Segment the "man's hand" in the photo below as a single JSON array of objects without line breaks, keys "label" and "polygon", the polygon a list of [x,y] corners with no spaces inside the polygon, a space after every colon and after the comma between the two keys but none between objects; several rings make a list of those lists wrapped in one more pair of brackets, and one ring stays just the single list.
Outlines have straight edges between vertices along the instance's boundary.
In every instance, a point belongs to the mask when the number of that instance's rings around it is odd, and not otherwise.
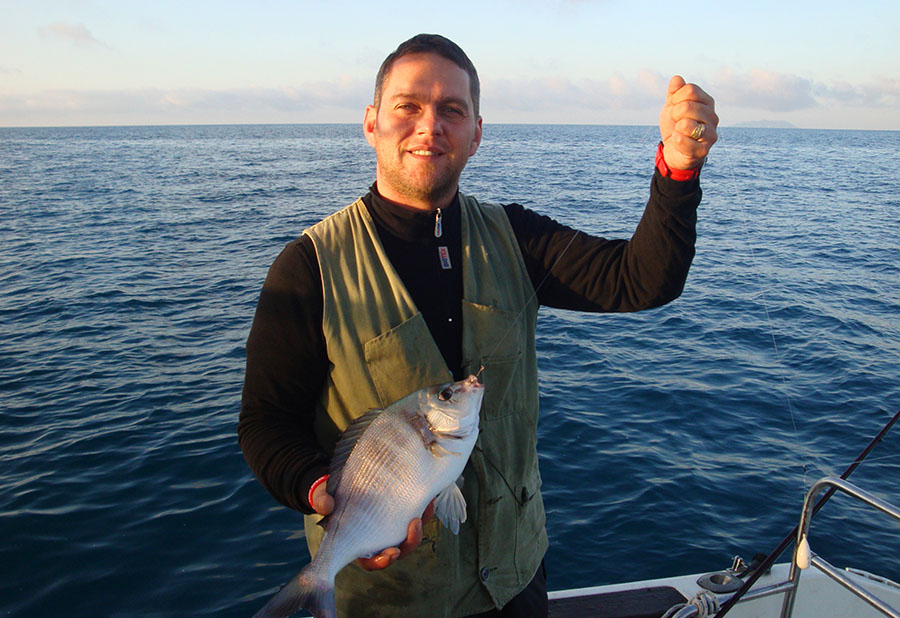
[{"label": "man's hand", "polygon": [[668,85],[665,103],[660,114],[660,134],[664,145],[663,154],[666,163],[671,169],[685,170],[695,168],[702,164],[710,149],[717,140],[717,127],[719,119],[715,112],[713,99],[696,84],[687,84],[681,76],[673,76]]},{"label": "man's hand", "polygon": [[[407,537],[398,547],[387,548],[377,555],[370,558],[357,558],[358,565],[368,571],[384,569],[397,560],[412,552],[421,542],[423,535],[423,523],[427,523],[433,517],[434,511],[433,500],[426,509],[421,518],[414,519],[409,523]],[[325,516],[331,513],[334,507],[334,501],[332,496],[325,491],[325,483],[321,483],[314,491],[312,497],[312,505],[318,514]]]}]

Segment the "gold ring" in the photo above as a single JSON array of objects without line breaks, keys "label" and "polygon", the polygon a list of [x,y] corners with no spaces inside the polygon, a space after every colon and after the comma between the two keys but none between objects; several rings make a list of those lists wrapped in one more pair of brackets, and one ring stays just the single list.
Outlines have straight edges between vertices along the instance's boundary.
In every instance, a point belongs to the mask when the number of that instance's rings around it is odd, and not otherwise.
[{"label": "gold ring", "polygon": [[706,127],[705,123],[699,122],[690,135],[690,139],[698,140],[704,135]]}]

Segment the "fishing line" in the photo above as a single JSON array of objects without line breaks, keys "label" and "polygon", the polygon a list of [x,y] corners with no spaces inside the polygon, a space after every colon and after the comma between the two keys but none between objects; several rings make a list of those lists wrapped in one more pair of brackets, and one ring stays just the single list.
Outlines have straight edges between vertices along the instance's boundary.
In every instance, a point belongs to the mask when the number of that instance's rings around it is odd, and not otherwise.
[{"label": "fishing line", "polygon": [[[774,352],[783,394],[786,401],[793,431],[794,440],[798,447],[802,445],[799,434],[792,400],[789,393],[785,366],[781,351],[778,345],[775,329],[761,275],[762,270],[759,265],[751,240],[748,210],[740,194],[730,150],[725,144],[724,136],[719,134],[720,149],[724,160],[741,217],[741,222],[746,240],[746,245],[749,251],[751,265],[755,273],[756,283],[763,308]],[[808,484],[807,476],[808,470],[807,464],[802,458],[798,461],[801,465],[803,479],[801,487],[805,488]],[[827,471],[828,467],[822,464],[821,458],[812,456],[820,468]],[[763,205],[768,202],[768,195]],[[808,452],[807,457],[811,456]]]},{"label": "fishing line", "polygon": [[[752,266],[755,272],[757,285],[762,303],[770,336],[776,359],[782,388],[782,393],[787,404],[794,435],[794,440],[799,448],[804,442],[800,439],[794,407],[789,391],[786,374],[787,370],[776,335],[774,324],[762,279],[762,269],[759,265],[751,240],[748,209],[740,194],[730,150],[725,144],[724,136],[720,134],[721,150],[741,217],[741,222],[747,242]],[[833,472],[833,466],[808,450],[805,457],[812,460],[818,468],[827,474]],[[801,459],[804,493],[808,483],[808,464]],[[761,205],[766,206],[770,196]]]},{"label": "fishing line", "polygon": [[869,464],[876,462],[880,462],[888,460],[895,460],[900,459],[900,454],[896,454],[892,455],[888,455],[877,457],[867,458],[866,463]]},{"label": "fishing line", "polygon": [[574,230],[574,232],[564,248],[554,261],[542,279],[519,311],[511,321],[509,326],[498,341],[491,353],[481,359],[481,366],[476,376],[477,378],[485,368],[485,363],[492,358],[502,343],[516,325],[526,310],[536,298],[539,291],[549,278],[556,266],[568,250],[580,232],[579,230]]},{"label": "fishing line", "polygon": [[[723,136],[719,135],[721,150],[741,216],[741,222],[750,256],[751,265],[756,275],[756,284],[763,308],[768,329],[774,352],[783,394],[787,405],[795,442],[799,447],[802,443],[799,436],[794,406],[790,396],[782,352],[779,346],[765,288],[761,276],[761,269],[751,241],[748,210],[741,196],[736,178],[729,148],[725,147]],[[545,284],[580,232],[575,229],[567,244],[556,258],[521,309],[512,320],[490,353],[481,359],[481,365],[476,375],[480,376],[487,364],[519,321],[526,310],[537,296],[538,292]],[[802,487],[806,487],[808,467],[804,459],[799,459],[803,477]],[[643,144],[654,129],[651,124],[638,141],[639,145]],[[818,457],[812,456],[818,466],[824,470],[828,469]]]},{"label": "fishing line", "polygon": [[[783,360],[778,345],[773,322],[761,277],[761,270],[758,266],[755,252],[751,240],[748,224],[748,216],[745,205],[740,196],[733,165],[730,156],[730,151],[722,143],[722,151],[728,170],[737,202],[742,215],[741,221],[747,241],[747,247],[750,253],[751,262],[756,275],[757,284],[762,302],[771,339],[777,361],[781,370],[781,379],[785,398],[787,403],[793,429],[796,437],[797,429],[795,416],[791,399],[787,389],[787,383],[783,365]],[[768,195],[763,205],[768,202]]]},{"label": "fishing line", "polygon": [[[570,239],[562,251],[555,260],[523,306],[510,323],[510,324],[489,355],[481,358],[481,365],[478,371],[475,375],[479,378],[485,367],[485,363],[494,356],[497,350],[522,316],[528,307],[537,296],[538,292],[550,277],[559,262],[569,249],[580,231],[575,229]],[[656,127],[651,124],[638,141],[639,146],[644,144],[647,138]]]},{"label": "fishing line", "polygon": [[[725,145],[723,136],[719,135],[720,147],[730,178],[735,198],[741,214],[741,222],[750,256],[751,265],[756,275],[756,282],[774,352],[783,394],[787,405],[795,442],[798,446],[802,443],[799,436],[794,406],[790,396],[782,352],[779,346],[766,292],[761,275],[761,270],[751,239],[748,209],[741,196],[735,174],[730,151]],[[575,229],[571,237],[523,306],[513,319],[489,355],[483,357],[477,375],[480,376],[486,365],[500,347],[549,278],[561,259],[565,255],[580,232]],[[803,476],[803,487],[807,485],[808,466],[801,458],[800,463]],[[638,145],[644,144],[655,127],[651,124],[638,141]],[[828,469],[819,458],[814,457],[818,466],[824,470]]]},{"label": "fishing line", "polygon": [[[755,253],[750,242],[750,234],[748,226],[748,217],[744,203],[740,196],[729,149],[723,145],[722,152],[730,177],[736,200],[742,215],[742,223],[750,252],[752,264],[757,276],[757,282],[762,300],[776,358],[781,375],[784,396],[787,402],[794,433],[794,438],[798,445],[802,444],[799,437],[791,398],[787,389],[786,370],[778,345],[774,327],[761,278],[761,269],[757,266]],[[726,601],[714,617],[722,618],[744,595],[796,538],[799,524],[782,541],[774,551],[770,553],[756,569],[748,575],[740,589]],[[898,454],[886,455],[866,460],[869,454],[876,445],[882,441],[889,430],[900,418],[900,412],[897,412],[878,434],[841,475],[842,480],[847,478],[864,462],[871,463],[899,458]],[[836,490],[832,486],[814,506],[813,513],[821,509]],[[828,472],[830,467],[822,464],[821,459],[807,452],[807,456],[814,458],[824,471]],[[807,486],[807,465],[803,464],[803,479],[804,493]]]},{"label": "fishing line", "polygon": [[[754,571],[748,574],[742,585],[722,606],[714,618],[723,618],[728,612],[746,593],[761,576],[766,573],[778,557],[785,551],[792,541],[796,540],[799,529],[799,523],[784,537],[779,545],[756,567]],[[882,440],[892,427],[900,418],[900,411],[898,411],[861,452],[854,461],[839,477],[844,480],[848,479]],[[822,496],[814,506],[811,514],[815,515],[836,492],[836,488],[832,486]]]}]

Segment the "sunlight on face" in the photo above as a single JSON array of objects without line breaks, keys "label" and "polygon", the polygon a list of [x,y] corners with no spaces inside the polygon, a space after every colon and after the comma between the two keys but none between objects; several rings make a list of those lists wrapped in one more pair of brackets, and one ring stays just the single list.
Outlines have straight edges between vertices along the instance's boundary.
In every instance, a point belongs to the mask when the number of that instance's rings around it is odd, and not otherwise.
[{"label": "sunlight on face", "polygon": [[365,111],[364,130],[367,140],[376,149],[377,165],[376,178],[379,192],[386,198],[415,208],[430,209],[446,206],[457,192],[459,178],[468,160],[476,151],[482,136],[482,120],[474,114],[467,73],[453,62],[435,54],[425,53],[405,55],[395,62],[387,78],[378,109],[370,105]]}]

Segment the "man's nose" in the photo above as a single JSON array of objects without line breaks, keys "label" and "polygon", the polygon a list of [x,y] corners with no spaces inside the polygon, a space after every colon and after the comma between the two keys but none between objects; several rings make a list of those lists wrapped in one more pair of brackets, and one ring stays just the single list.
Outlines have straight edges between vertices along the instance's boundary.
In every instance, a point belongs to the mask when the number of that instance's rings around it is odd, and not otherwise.
[{"label": "man's nose", "polygon": [[443,133],[442,122],[437,108],[433,106],[425,106],[420,114],[417,125],[417,133],[422,134],[439,135]]}]

